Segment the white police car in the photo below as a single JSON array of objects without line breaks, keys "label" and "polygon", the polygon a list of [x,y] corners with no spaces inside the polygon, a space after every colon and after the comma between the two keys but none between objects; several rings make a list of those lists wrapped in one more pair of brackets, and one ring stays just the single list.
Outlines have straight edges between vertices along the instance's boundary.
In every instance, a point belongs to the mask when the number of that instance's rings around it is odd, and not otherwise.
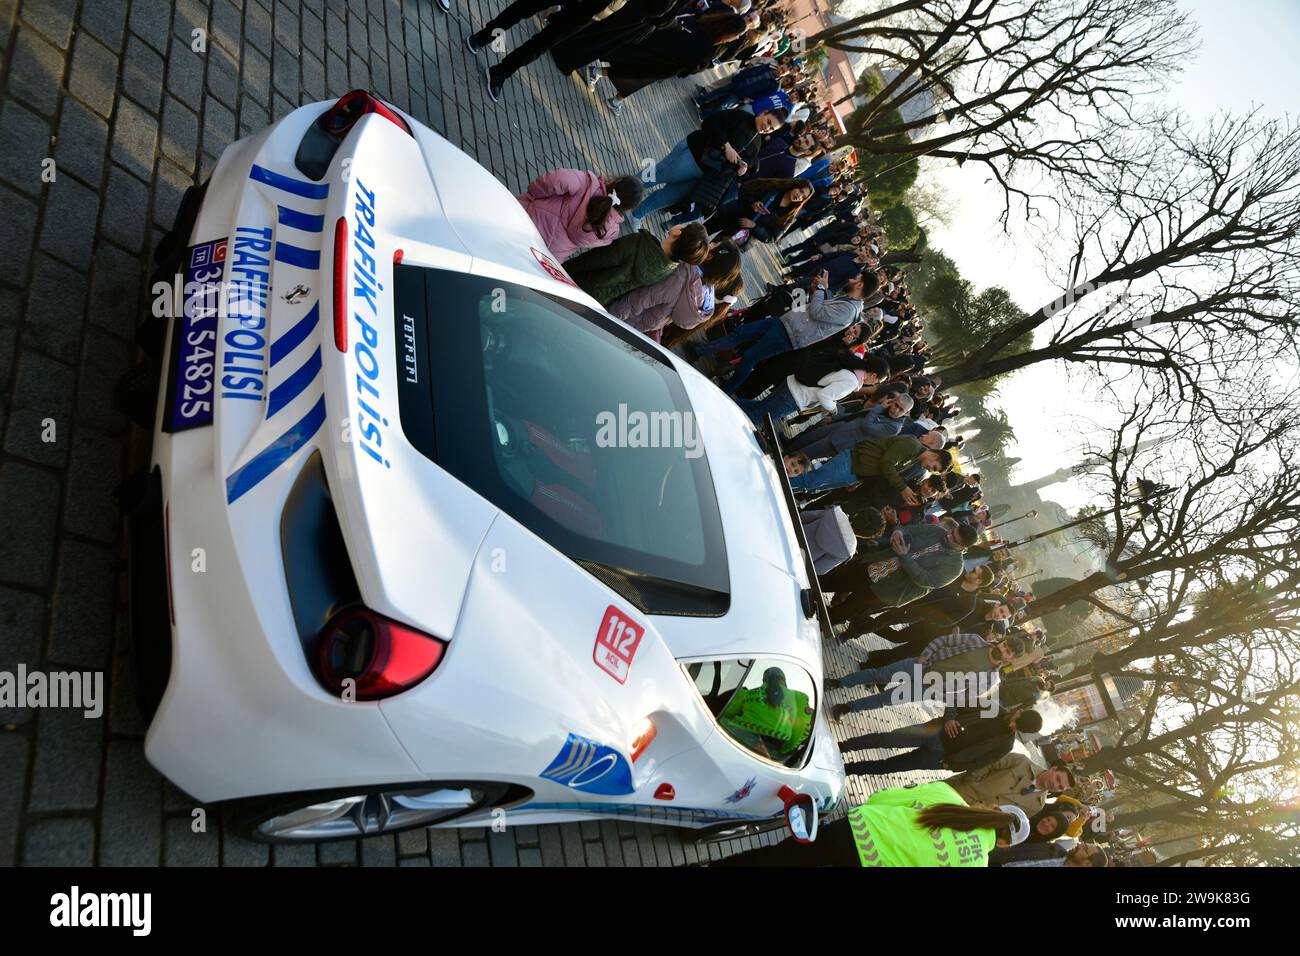
[{"label": "white police car", "polygon": [[168,779],[200,801],[230,801],[235,826],[269,842],[350,838],[413,827],[625,817],[728,833],[777,825],[792,800],[828,809],[843,791],[843,763],[822,715],[819,602],[776,460],[732,402],[673,355],[609,317],[567,278],[512,195],[483,168],[429,129],[362,91],[306,107],[226,150],[206,187],[187,195],[176,229],[160,247],[161,275],[180,275],[161,359],[151,472],[132,521],[132,626],[138,690],[149,719],[146,756]]}]

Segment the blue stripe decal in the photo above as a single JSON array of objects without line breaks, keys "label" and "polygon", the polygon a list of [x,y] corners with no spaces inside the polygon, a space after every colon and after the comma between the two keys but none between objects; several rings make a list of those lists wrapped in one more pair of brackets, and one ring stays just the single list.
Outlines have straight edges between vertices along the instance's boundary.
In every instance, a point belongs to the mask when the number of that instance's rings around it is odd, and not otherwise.
[{"label": "blue stripe decal", "polygon": [[250,173],[250,178],[289,193],[311,199],[323,199],[328,196],[329,185],[324,183],[318,184],[293,178],[262,167],[253,163]]},{"label": "blue stripe decal", "polygon": [[277,240],[275,246],[275,260],[310,270],[319,270],[320,264],[320,251],[305,249],[301,247]]},{"label": "blue stripe decal", "polygon": [[274,368],[279,361],[303,343],[304,339],[316,331],[316,325],[321,319],[321,302],[312,305],[312,311],[307,313],[287,332],[270,344],[270,365]]},{"label": "blue stripe decal", "polygon": [[233,474],[227,478],[227,493],[228,503],[233,503],[283,464],[307,443],[323,425],[326,413],[325,398],[323,394],[310,412],[268,447]]},{"label": "blue stripe decal", "polygon": [[318,346],[305,363],[271,391],[268,402],[267,415],[268,419],[298,396],[320,373],[322,365],[320,348]]},{"label": "blue stripe decal", "polygon": [[323,232],[324,216],[304,213],[294,209],[280,205],[278,209],[278,224],[304,231],[318,233]]},{"label": "blue stripe decal", "polygon": [[270,363],[272,367],[289,354],[313,332],[319,321],[319,304],[317,301],[307,315],[272,343],[270,351]]}]

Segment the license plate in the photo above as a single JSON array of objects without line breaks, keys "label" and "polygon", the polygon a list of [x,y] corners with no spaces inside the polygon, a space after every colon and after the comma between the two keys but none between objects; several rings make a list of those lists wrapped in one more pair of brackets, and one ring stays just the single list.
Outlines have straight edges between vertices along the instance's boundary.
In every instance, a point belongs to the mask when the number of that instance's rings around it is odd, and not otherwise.
[{"label": "license plate", "polygon": [[223,238],[189,247],[186,252],[180,321],[177,327],[168,406],[167,431],[175,432],[213,424],[217,342],[222,280],[227,250],[227,240]]}]

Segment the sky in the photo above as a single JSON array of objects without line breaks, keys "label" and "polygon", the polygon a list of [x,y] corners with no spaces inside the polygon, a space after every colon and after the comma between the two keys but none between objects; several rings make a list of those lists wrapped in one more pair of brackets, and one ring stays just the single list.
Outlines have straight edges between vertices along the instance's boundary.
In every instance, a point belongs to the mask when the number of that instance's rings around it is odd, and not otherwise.
[{"label": "sky", "polygon": [[[1180,0],[1200,25],[1200,52],[1171,83],[1166,99],[1200,122],[1224,111],[1239,113],[1258,105],[1265,114],[1300,116],[1300,0]],[[950,255],[977,289],[997,284],[1007,288],[1020,306],[1031,310],[1061,295],[1034,245],[1025,234],[1006,236],[997,222],[1003,199],[984,168],[947,166],[934,173],[949,191],[956,210],[950,225],[928,229],[932,245]],[[1081,421],[1095,421],[1100,408],[1090,399],[1094,388],[1081,376],[1066,378],[1059,363],[1044,363],[1007,376],[999,385],[999,398],[1017,432],[1017,442],[1007,454],[1024,459],[1012,476],[1016,480],[1029,480],[1079,460]],[[1089,496],[1078,486],[1058,483],[1043,494],[1073,510],[1088,502]]]}]

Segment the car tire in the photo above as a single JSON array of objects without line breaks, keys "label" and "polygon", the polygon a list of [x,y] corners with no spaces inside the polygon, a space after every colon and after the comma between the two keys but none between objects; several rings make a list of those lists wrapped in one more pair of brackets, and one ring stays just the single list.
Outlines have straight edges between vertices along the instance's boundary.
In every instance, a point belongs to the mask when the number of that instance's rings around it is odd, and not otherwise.
[{"label": "car tire", "polygon": [[473,812],[514,804],[531,795],[530,791],[509,784],[479,781],[419,781],[415,782],[291,793],[229,801],[224,806],[226,827],[249,840],[277,844],[300,844],[385,836],[408,830],[441,824]]},{"label": "car tire", "polygon": [[722,842],[728,840],[759,835],[776,830],[784,829],[786,825],[783,816],[766,820],[730,821],[688,831],[682,834],[683,842],[697,845]]}]

